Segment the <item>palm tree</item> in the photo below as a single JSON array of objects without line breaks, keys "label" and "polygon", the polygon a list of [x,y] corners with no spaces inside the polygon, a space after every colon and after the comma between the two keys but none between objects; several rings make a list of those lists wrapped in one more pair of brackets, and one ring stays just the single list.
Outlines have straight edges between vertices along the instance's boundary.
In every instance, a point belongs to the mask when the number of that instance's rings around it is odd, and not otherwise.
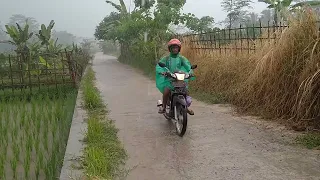
[{"label": "palm tree", "polygon": [[121,15],[123,15],[123,16],[128,14],[128,12],[125,4],[123,0],[119,0],[120,5],[117,4],[109,0],[106,0],[106,4],[107,3],[111,5],[118,10]]},{"label": "palm tree", "polygon": [[278,22],[279,17],[280,13],[284,12],[285,11],[292,10],[305,6],[318,6],[320,5],[320,1],[318,0],[308,1],[298,2],[294,4],[291,3],[295,2],[297,1],[291,0],[258,0],[258,2],[263,2],[269,5],[267,8],[274,9],[274,21],[276,25]]}]

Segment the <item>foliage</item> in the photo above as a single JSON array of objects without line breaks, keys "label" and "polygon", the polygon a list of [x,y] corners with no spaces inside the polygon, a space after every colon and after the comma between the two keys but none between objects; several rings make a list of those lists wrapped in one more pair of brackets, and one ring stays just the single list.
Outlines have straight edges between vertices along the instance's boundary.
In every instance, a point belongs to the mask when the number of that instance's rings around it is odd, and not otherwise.
[{"label": "foliage", "polygon": [[213,28],[214,19],[213,17],[207,16],[201,17],[200,19],[194,16],[196,15],[192,14],[188,13],[190,14],[185,15],[186,21],[186,27],[193,31],[193,32],[198,33],[202,33],[210,31],[213,31],[214,27]]},{"label": "foliage", "polygon": [[25,96],[21,99],[11,97],[9,101],[0,103],[0,152],[0,179],[54,179],[59,176],[60,170],[62,164],[72,118],[76,95],[76,91],[72,90],[66,94],[60,92],[56,95],[44,94],[46,95],[37,95],[31,96],[29,100]]},{"label": "foliage", "polygon": [[113,28],[116,26],[120,25],[120,14],[117,12],[111,12],[110,15],[106,16],[99,24],[96,28],[94,36],[98,39],[101,40],[116,40],[117,38],[117,36],[114,36],[115,29]]},{"label": "foliage", "polygon": [[54,27],[55,22],[52,19],[50,23],[47,27],[43,24],[41,26],[41,30],[39,30],[39,34],[36,34],[39,39],[40,40],[42,45],[44,45],[49,46],[50,42],[49,42],[51,38],[51,34],[52,34],[51,32],[53,27]]},{"label": "foliage", "polygon": [[258,0],[258,2],[263,2],[269,5],[267,7],[274,10],[274,20],[277,25],[279,18],[286,18],[288,13],[288,11],[294,11],[304,6],[320,6],[320,1],[317,0],[309,1],[298,2],[294,4],[291,4],[295,1],[293,0]]},{"label": "foliage", "polygon": [[7,41],[17,47],[17,52],[25,51],[27,48],[27,42],[31,37],[33,35],[32,31],[30,34],[29,31],[29,26],[27,23],[22,29],[18,23],[17,24],[17,29],[15,26],[11,25],[12,26],[8,25],[5,26],[7,31],[6,33],[10,36],[12,40]]},{"label": "foliage", "polygon": [[116,54],[119,48],[119,46],[117,42],[113,42],[109,40],[104,41],[100,42],[99,41],[99,46],[101,50],[102,50],[104,54]]},{"label": "foliage", "polygon": [[36,19],[32,17],[27,17],[21,14],[14,14],[10,17],[8,25],[13,25],[14,27],[17,23],[21,26],[26,26],[24,25],[28,24],[30,28],[29,28],[31,32],[36,33],[38,31],[39,27],[39,25]]},{"label": "foliage", "polygon": [[186,1],[184,0],[176,0],[172,1],[166,0],[158,0],[156,5],[154,1],[145,1],[144,6],[141,1],[136,0],[135,3],[136,6],[133,11],[128,12],[126,7],[119,1],[120,5],[106,1],[118,10],[116,12],[112,12],[110,15],[106,16],[96,28],[95,37],[100,40],[106,40],[117,41],[120,45],[122,51],[119,60],[123,62],[129,63],[129,58],[131,64],[145,64],[142,66],[151,68],[155,62],[163,55],[163,51],[164,43],[174,36],[174,34],[168,30],[171,25],[186,24],[193,32],[199,32],[211,30],[213,21],[213,18],[209,17],[204,17],[200,19],[191,14],[184,14],[180,12]]},{"label": "foliage", "polygon": [[[6,54],[0,54],[0,75],[2,80],[0,90],[0,142],[3,146],[0,147],[0,179],[56,179],[59,175],[63,160],[74,108],[77,91],[76,85],[81,78],[83,69],[87,64],[91,57],[87,53],[91,47],[91,41],[84,41],[81,48],[75,47],[68,52],[61,53],[63,49],[63,45],[58,43],[58,39],[52,39],[52,29],[55,21],[51,21],[47,27],[42,23],[40,31],[35,31],[30,29],[30,24],[26,21],[22,26],[18,23],[15,25],[6,25],[6,32],[10,38],[8,42],[16,47],[15,53],[9,56]],[[33,37],[35,41],[29,41]],[[17,18],[22,16],[13,16]]]},{"label": "foliage", "polygon": [[[134,0],[135,7],[147,9],[150,9],[155,4],[155,0]],[[144,5],[143,3],[144,1]]]},{"label": "foliage", "polygon": [[[289,125],[295,129],[299,130],[310,129],[319,129],[320,125],[318,119],[320,110],[319,91],[320,70],[317,64],[319,63],[320,51],[318,35],[319,32],[316,18],[308,13],[302,13],[296,18],[290,21],[289,27],[283,27],[283,31],[277,30],[273,33],[266,32],[260,39],[255,40],[239,38],[232,43],[221,46],[215,50],[210,43],[197,45],[198,44],[189,42],[195,38],[185,37],[182,52],[192,63],[197,64],[200,68],[195,72],[199,79],[191,84],[198,92],[203,91],[210,94],[223,94],[232,103],[236,105],[238,110],[256,115],[261,115],[265,118],[276,119],[286,119]],[[256,51],[252,51],[253,47]]]},{"label": "foliage", "polygon": [[52,39],[58,39],[57,42],[59,44],[63,45],[64,47],[72,45],[74,43],[78,43],[76,36],[72,35],[74,34],[69,33],[66,31],[57,31],[53,30],[52,33]]},{"label": "foliage", "polygon": [[[120,6],[109,1],[106,2],[110,4],[115,7],[118,11],[117,13],[113,12],[108,16],[97,26],[95,35],[97,39],[104,40],[117,40],[121,43],[130,44],[143,37],[143,33],[147,32],[151,36],[150,40],[156,39],[160,37],[165,34],[170,24],[173,23],[177,24],[182,21],[180,10],[185,3],[185,0],[168,1],[163,0],[158,2],[155,7],[155,11],[152,13],[150,8],[146,8],[153,6],[154,1],[146,1],[147,5],[143,7],[137,8],[129,14],[126,9],[125,5],[120,2]],[[141,1],[135,1],[137,6]]]},{"label": "foliage", "polygon": [[235,21],[239,20],[241,16],[245,15],[246,13],[247,12],[243,9],[246,8],[248,8],[252,2],[252,0],[223,0],[221,3],[221,5],[224,11],[225,11],[229,14],[227,14],[228,22],[228,27],[231,28],[234,22]]},{"label": "foliage", "polygon": [[[65,84],[65,79],[61,79],[66,75],[68,76],[67,72],[78,72],[78,74],[82,73],[81,66],[85,67],[91,56],[89,55],[91,46],[86,45],[81,48],[75,47],[67,49],[61,44],[58,43],[58,39],[52,39],[52,33],[51,31],[54,25],[54,21],[52,20],[47,27],[43,23],[41,26],[41,30],[39,30],[39,34],[36,34],[37,40],[38,41],[32,42],[27,41],[33,36],[33,32],[30,32],[28,23],[25,23],[24,27],[21,27],[17,22],[16,26],[10,25],[6,25],[7,33],[11,39],[7,42],[9,42],[16,47],[15,53],[11,54],[11,58],[6,55],[0,61],[1,68],[2,86],[14,88],[21,87],[21,91],[27,87],[32,87],[39,83],[39,89],[41,84],[49,84],[54,82],[57,83],[57,77]],[[54,81],[49,82],[49,79],[43,79],[44,72],[47,78],[54,76]],[[78,80],[71,76],[71,80],[76,84]],[[70,62],[76,60],[76,63]],[[64,49],[65,53],[61,53]],[[76,65],[81,65],[79,66],[73,67]]]}]

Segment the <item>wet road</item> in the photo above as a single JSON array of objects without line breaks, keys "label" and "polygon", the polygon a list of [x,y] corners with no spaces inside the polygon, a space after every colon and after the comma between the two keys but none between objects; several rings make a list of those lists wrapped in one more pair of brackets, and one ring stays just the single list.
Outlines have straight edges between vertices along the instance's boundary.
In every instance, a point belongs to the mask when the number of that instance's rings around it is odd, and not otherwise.
[{"label": "wet road", "polygon": [[283,144],[279,138],[279,134],[258,128],[256,124],[248,123],[239,117],[232,116],[229,109],[218,105],[210,106],[195,100],[192,105],[196,115],[190,117],[187,131],[183,139],[176,135],[174,126],[157,113],[156,103],[161,96],[157,90],[154,82],[145,77],[136,70],[117,62],[115,58],[98,53],[94,59],[93,66],[97,79],[97,85],[102,93],[104,99],[108,104],[111,118],[116,121],[116,126],[120,129],[119,135],[130,157],[127,163],[128,168],[132,168],[127,177],[128,180],[206,180],[220,179],[233,180],[281,179],[286,180],[301,179],[320,179],[320,161],[319,152],[307,150]]}]

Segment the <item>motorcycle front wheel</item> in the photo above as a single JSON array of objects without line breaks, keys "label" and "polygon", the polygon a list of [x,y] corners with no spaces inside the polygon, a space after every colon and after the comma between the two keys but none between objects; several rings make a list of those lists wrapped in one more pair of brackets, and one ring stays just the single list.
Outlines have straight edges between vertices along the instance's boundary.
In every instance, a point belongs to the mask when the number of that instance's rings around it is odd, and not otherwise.
[{"label": "motorcycle front wheel", "polygon": [[187,128],[187,111],[186,107],[182,106],[183,105],[178,105],[177,108],[177,113],[176,130],[177,133],[180,137],[184,136],[185,133]]},{"label": "motorcycle front wheel", "polygon": [[171,102],[169,101],[165,111],[164,116],[167,120],[171,120],[172,117],[171,116],[170,112],[171,112],[170,108],[172,108],[170,106]]}]

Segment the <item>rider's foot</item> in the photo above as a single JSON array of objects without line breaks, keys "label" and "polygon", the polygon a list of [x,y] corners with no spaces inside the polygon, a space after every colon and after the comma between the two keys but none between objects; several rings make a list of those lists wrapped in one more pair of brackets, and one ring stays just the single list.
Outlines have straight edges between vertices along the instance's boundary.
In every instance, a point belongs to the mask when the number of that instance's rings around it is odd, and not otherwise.
[{"label": "rider's foot", "polygon": [[194,111],[188,108],[187,109],[188,114],[193,115],[194,115]]},{"label": "rider's foot", "polygon": [[164,114],[165,113],[165,109],[162,107],[160,107],[158,113],[160,114]]}]

